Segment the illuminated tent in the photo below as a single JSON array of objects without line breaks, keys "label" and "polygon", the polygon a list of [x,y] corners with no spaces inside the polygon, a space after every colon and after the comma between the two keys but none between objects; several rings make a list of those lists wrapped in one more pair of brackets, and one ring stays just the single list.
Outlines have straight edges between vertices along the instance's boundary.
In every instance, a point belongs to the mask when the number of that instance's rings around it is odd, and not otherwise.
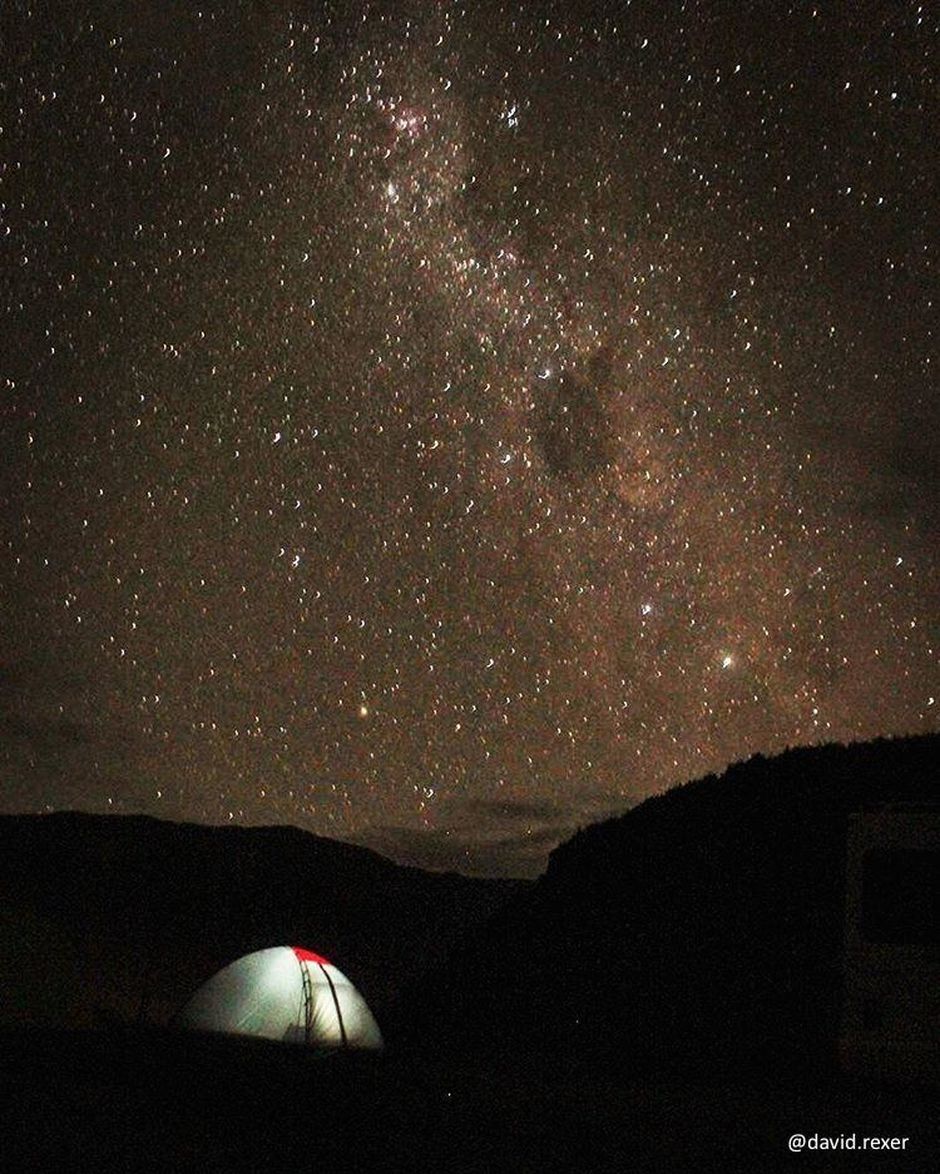
[{"label": "illuminated tent", "polygon": [[251,1036],[310,1045],[319,1048],[382,1049],[382,1033],[363,998],[349,980],[337,968],[312,951],[297,947],[274,947],[247,954],[216,973],[198,989],[178,1015],[177,1025],[191,1030]]}]

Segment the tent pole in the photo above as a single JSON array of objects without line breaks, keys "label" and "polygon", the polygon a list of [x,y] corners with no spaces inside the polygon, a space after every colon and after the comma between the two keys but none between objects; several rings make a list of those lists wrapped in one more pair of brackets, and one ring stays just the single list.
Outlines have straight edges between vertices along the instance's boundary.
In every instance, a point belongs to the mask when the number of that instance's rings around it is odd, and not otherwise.
[{"label": "tent pole", "polygon": [[305,1044],[310,1045],[313,1022],[313,1006],[312,985],[306,963],[297,958],[301,970],[304,1004]]},{"label": "tent pole", "polygon": [[333,999],[341,1035],[342,1046],[346,1048],[348,1043],[337,994],[334,984],[325,967],[320,963],[320,967],[328,983]]}]

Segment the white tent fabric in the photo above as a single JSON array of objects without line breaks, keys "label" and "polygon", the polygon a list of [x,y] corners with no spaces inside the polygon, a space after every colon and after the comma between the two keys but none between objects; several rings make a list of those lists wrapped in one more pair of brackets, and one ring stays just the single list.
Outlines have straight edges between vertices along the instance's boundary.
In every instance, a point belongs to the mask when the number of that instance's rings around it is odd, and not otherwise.
[{"label": "white tent fabric", "polygon": [[318,955],[299,947],[274,947],[247,954],[219,971],[198,989],[179,1014],[178,1025],[193,1030],[253,1036],[327,1048],[382,1049],[382,1034],[364,999],[341,971]]}]

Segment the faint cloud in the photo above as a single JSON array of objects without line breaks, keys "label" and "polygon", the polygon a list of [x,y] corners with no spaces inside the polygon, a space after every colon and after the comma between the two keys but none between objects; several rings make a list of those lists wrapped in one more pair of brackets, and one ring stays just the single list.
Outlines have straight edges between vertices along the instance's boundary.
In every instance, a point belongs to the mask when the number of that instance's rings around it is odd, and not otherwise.
[{"label": "faint cloud", "polygon": [[512,835],[475,834],[471,831],[424,829],[393,825],[382,825],[366,830],[354,838],[357,843],[375,850],[399,863],[434,871],[450,871],[472,876],[534,878],[544,871],[548,854],[571,829],[548,827]]},{"label": "faint cloud", "polygon": [[544,871],[549,852],[576,829],[578,819],[552,801],[505,798],[468,797],[445,800],[438,810],[436,828],[426,829],[394,824],[377,826],[366,830],[356,837],[358,841],[400,862],[437,871],[454,871],[470,875],[500,877],[535,877]]},{"label": "faint cloud", "polygon": [[462,799],[452,799],[448,805],[449,809],[492,820],[507,821],[520,821],[529,820],[542,821],[557,820],[560,810],[557,804],[546,800],[493,799],[469,797]]}]

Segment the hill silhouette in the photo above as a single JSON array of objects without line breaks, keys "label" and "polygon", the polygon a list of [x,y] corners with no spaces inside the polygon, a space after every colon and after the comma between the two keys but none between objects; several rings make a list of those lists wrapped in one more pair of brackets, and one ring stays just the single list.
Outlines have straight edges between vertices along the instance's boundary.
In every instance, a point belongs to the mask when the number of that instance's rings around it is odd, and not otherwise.
[{"label": "hill silhouette", "polygon": [[[557,849],[536,884],[473,881],[400,868],[373,853],[287,829],[204,828],[125,817],[54,816],[0,818],[0,1099],[7,1154],[30,1154],[29,1169],[163,1168],[268,1169],[285,1162],[352,1170],[786,1170],[793,1167],[786,1141],[796,1127],[828,1138],[864,1132],[909,1140],[904,1169],[937,1169],[936,1088],[845,1076],[831,1065],[840,1011],[846,815],[863,807],[934,801],[937,737],[789,752],[773,760],[756,759],[647,801],[618,819],[590,827]],[[198,982],[225,960],[273,940],[313,944],[350,973],[376,1012],[389,1046],[384,1054],[320,1056],[313,1050],[236,1037],[191,1035],[159,1026]],[[822,1168],[859,1169],[855,1152]]]},{"label": "hill silhouette", "polygon": [[834,1061],[841,1001],[847,816],[851,811],[893,803],[937,801],[938,737],[926,736],[853,745],[791,750],[773,759],[759,757],[653,798],[620,817],[584,829],[552,853],[546,874],[530,889],[520,893],[401,1001],[389,1029],[393,1040],[418,1053],[429,1044],[467,1058],[529,1056],[540,1062],[643,1073],[657,1070],[822,1069]]},{"label": "hill silhouette", "polygon": [[0,1024],[82,1027],[121,1023],[165,1024],[199,984],[226,963],[251,950],[278,944],[310,945],[348,972],[379,1018],[388,1002],[455,938],[483,919],[524,882],[478,880],[395,865],[371,850],[315,836],[291,827],[247,828],[177,824],[144,817],[59,813],[47,815],[0,816],[0,981],[4,990]]}]

